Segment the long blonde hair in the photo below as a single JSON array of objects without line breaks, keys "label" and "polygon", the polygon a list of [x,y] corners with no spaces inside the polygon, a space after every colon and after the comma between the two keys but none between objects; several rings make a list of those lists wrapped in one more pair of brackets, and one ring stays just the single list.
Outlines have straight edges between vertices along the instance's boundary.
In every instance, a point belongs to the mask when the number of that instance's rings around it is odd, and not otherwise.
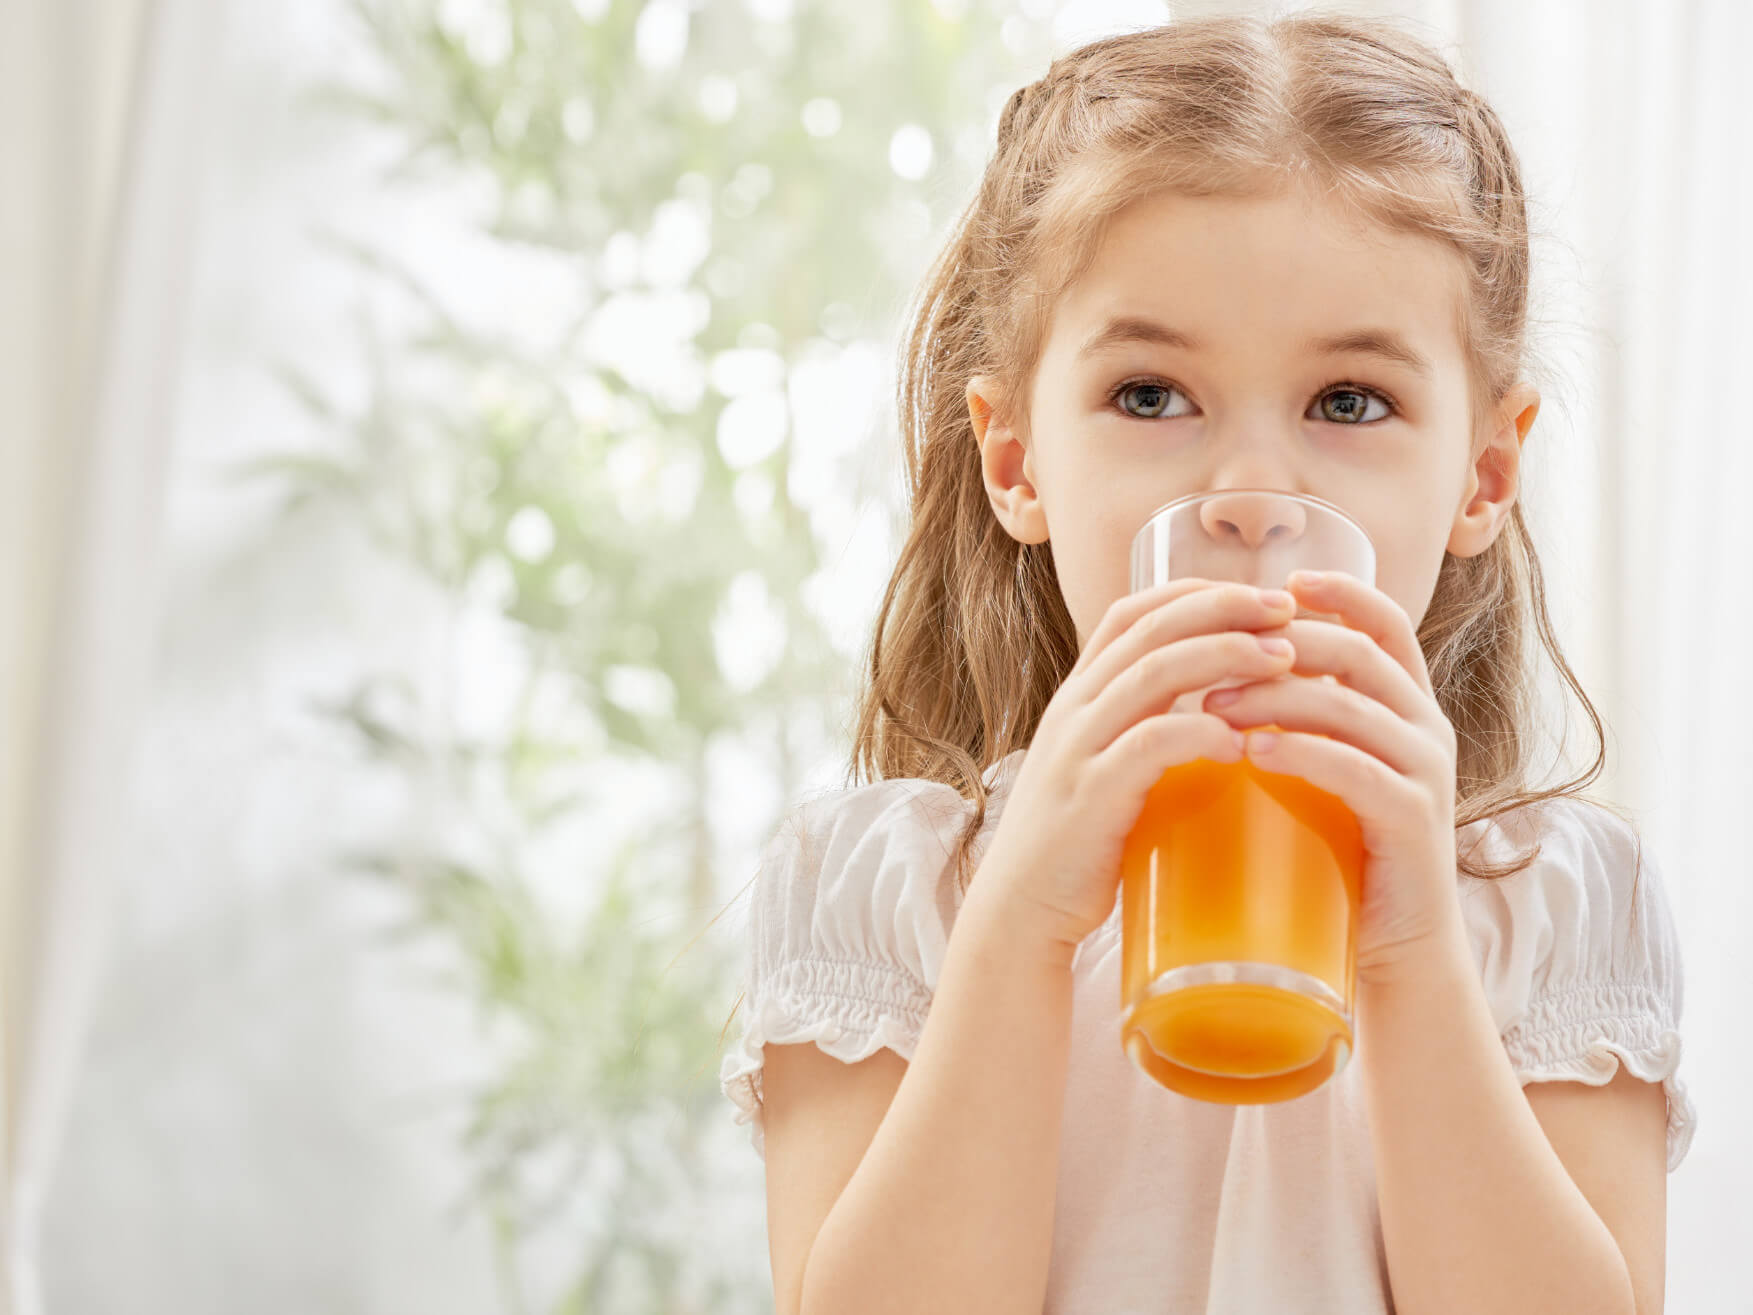
[{"label": "long blonde hair", "polygon": [[[1128,202],[1162,187],[1193,195],[1258,193],[1297,178],[1386,228],[1447,241],[1463,256],[1468,279],[1457,326],[1468,360],[1475,457],[1487,436],[1481,424],[1527,365],[1528,225],[1518,159],[1496,113],[1428,45],[1385,20],[1304,12],[1271,20],[1242,15],[1202,18],[1096,40],[1055,60],[1043,77],[1012,94],[998,122],[996,154],[927,278],[910,318],[897,396],[911,523],[881,603],[858,698],[849,783],[908,776],[949,783],[975,805],[955,854],[958,883],[967,889],[969,848],[984,823],[989,792],[982,768],[1030,743],[1045,708],[1079,656],[1076,630],[1059,590],[1050,542],[1023,544],[1011,538],[991,511],[964,393],[971,376],[994,375],[1011,419],[1026,431],[1032,379],[1056,297],[1092,260],[1105,221]],[[1580,794],[1606,761],[1600,718],[1563,657],[1549,621],[1536,552],[1518,501],[1493,545],[1473,558],[1446,555],[1418,635],[1439,704],[1458,734],[1456,828],[1552,797]],[[1593,724],[1598,754],[1584,775],[1547,790],[1526,789],[1535,684],[1523,649],[1530,624]],[[1516,874],[1538,857],[1538,845],[1513,863],[1491,866],[1459,853],[1459,871],[1485,880]]]},{"label": "long blonde hair", "polygon": [[[1078,659],[1077,633],[1058,586],[1050,542],[1023,544],[1009,537],[989,505],[964,390],[973,375],[994,376],[1012,422],[1026,429],[1032,379],[1056,297],[1092,260],[1105,221],[1128,202],[1163,187],[1194,195],[1254,195],[1293,180],[1314,184],[1366,220],[1451,243],[1467,268],[1457,327],[1467,356],[1474,457],[1483,445],[1482,421],[1528,366],[1529,226],[1518,158],[1498,116],[1428,44],[1388,20],[1306,11],[1270,20],[1252,16],[1208,16],[1100,39],[1067,53],[1007,100],[980,187],[930,269],[910,315],[897,396],[910,514],[910,526],[879,608],[857,701],[848,785],[907,776],[950,784],[974,805],[953,856],[958,885],[967,890],[972,845],[985,824],[989,792],[983,769],[1031,741],[1045,708]],[[1579,798],[1606,762],[1602,721],[1561,652],[1548,615],[1537,554],[1518,500],[1493,545],[1470,559],[1446,554],[1418,635],[1438,702],[1457,734],[1456,829],[1561,795]],[[1535,688],[1526,642],[1531,628],[1591,721],[1598,752],[1585,773],[1551,789],[1528,789]],[[1457,871],[1478,879],[1501,879],[1525,870],[1541,853],[1539,842],[1511,863],[1491,865],[1458,851]],[[1587,799],[1628,821],[1611,802]]]}]

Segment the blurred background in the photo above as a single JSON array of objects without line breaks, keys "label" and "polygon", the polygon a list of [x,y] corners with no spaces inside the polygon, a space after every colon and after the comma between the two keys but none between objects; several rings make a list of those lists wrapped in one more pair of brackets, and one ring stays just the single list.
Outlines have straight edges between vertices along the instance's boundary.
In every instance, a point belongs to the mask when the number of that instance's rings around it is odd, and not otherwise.
[{"label": "blurred background", "polygon": [[[1009,91],[1088,38],[1206,12],[1278,13],[1301,5],[770,0],[5,0],[0,12],[0,750],[0,1270],[19,1315],[739,1313],[771,1310],[761,1165],[716,1084],[723,1029],[738,995],[753,856],[791,798],[841,779],[858,664],[901,532],[901,471],[890,394],[906,300],[979,176]],[[1737,78],[1753,23],[1741,4],[1453,0],[1349,6],[1415,23],[1501,112],[1525,164],[1537,235],[1534,346],[1550,377],[1524,462],[1524,503],[1543,548],[1560,640],[1611,731],[1599,793],[1632,809],[1662,870],[1687,957],[1683,1071],[1700,1111],[1693,1150],[1669,1180],[1669,1310],[1745,1310],[1753,1134],[1737,1119],[1753,1070],[1734,1021],[1753,1000],[1737,940],[1753,911],[1741,815],[1748,790],[1749,415],[1749,148]],[[1575,709],[1552,742],[1554,783],[1593,758]]]}]

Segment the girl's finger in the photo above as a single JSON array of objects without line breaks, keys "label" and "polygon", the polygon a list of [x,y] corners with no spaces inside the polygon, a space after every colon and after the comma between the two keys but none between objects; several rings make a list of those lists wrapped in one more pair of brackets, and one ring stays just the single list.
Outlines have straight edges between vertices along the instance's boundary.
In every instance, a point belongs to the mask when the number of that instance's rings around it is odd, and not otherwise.
[{"label": "girl's finger", "polygon": [[[1212,635],[1228,631],[1260,632],[1292,614],[1292,603],[1275,608],[1263,603],[1259,590],[1241,583],[1179,580],[1163,587],[1165,593],[1139,609],[1126,609],[1133,614],[1132,623],[1086,666],[1084,699],[1091,702],[1123,674],[1157,650],[1197,635]],[[1246,675],[1259,671],[1258,666],[1246,665],[1237,669]],[[1192,686],[1224,678],[1222,671]],[[1241,646],[1236,652],[1246,655],[1250,650]]]},{"label": "girl's finger", "polygon": [[1286,670],[1292,655],[1267,652],[1251,634],[1227,630],[1213,633],[1194,633],[1187,638],[1146,649],[1142,656],[1079,709],[1074,741],[1087,756],[1101,752],[1142,720],[1169,713],[1182,696],[1240,673],[1259,678]]},{"label": "girl's finger", "polygon": [[1244,751],[1249,762],[1264,771],[1297,776],[1344,801],[1359,818],[1387,825],[1417,805],[1421,793],[1417,784],[1379,759],[1347,743],[1304,732],[1248,732]]},{"label": "girl's finger", "polygon": [[1094,663],[1114,640],[1148,612],[1179,596],[1211,582],[1192,577],[1184,577],[1121,596],[1110,605],[1081,651],[1067,679],[1074,677]]},{"label": "girl's finger", "polygon": [[1295,620],[1262,634],[1282,634],[1294,644],[1297,658],[1291,669],[1293,675],[1332,676],[1339,683],[1380,704],[1406,722],[1419,727],[1428,724],[1434,700],[1424,694],[1409,672],[1365,632],[1333,621]]},{"label": "girl's finger", "polygon": [[1271,723],[1283,729],[1321,734],[1351,745],[1376,758],[1397,773],[1416,777],[1429,765],[1430,751],[1419,731],[1382,704],[1334,681],[1319,677],[1277,679],[1243,686],[1233,691],[1241,696],[1227,705],[1215,706],[1208,695],[1204,709],[1224,719],[1239,730]]},{"label": "girl's finger", "polygon": [[1410,616],[1386,593],[1346,572],[1293,572],[1286,585],[1310,609],[1340,614],[1347,626],[1363,632],[1388,654],[1426,695],[1435,695]]}]

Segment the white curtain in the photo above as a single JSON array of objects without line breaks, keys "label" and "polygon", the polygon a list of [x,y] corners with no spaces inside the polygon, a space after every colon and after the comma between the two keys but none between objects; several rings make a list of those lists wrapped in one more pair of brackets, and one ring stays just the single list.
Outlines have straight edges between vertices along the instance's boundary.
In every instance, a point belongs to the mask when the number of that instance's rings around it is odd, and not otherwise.
[{"label": "white curtain", "polygon": [[[1727,1310],[1753,1279],[1744,1243],[1753,1230],[1745,1183],[1753,1163],[1753,1137],[1738,1113],[1753,1077],[1741,1023],[1753,998],[1739,941],[1753,922],[1744,817],[1753,782],[1746,746],[1753,733],[1745,655],[1753,649],[1753,520],[1743,512],[1753,474],[1753,320],[1753,265],[1746,254],[1753,167],[1742,63],[1753,42],[1753,10],[1733,0],[1654,4],[1612,0],[1565,4],[1464,0],[1452,27],[1480,89],[1498,109],[1526,164],[1544,239],[1534,257],[1545,288],[1533,332],[1568,381],[1549,424],[1543,412],[1529,438],[1529,503],[1549,568],[1552,608],[1574,666],[1608,727],[1609,769],[1593,789],[1631,809],[1660,864],[1682,942],[1686,975],[1681,1066],[1699,1115],[1692,1151],[1668,1182],[1668,1310]],[[1573,715],[1569,758],[1588,762],[1586,727]]]},{"label": "white curtain", "polygon": [[194,208],[218,0],[9,0],[0,13],[0,350],[0,396],[6,399],[0,450],[0,1010],[0,1306],[16,1315],[34,1315],[42,1306],[36,1266],[37,1223],[76,1072],[83,1027],[101,971],[106,917],[121,855],[113,843],[155,613],[157,544]]}]

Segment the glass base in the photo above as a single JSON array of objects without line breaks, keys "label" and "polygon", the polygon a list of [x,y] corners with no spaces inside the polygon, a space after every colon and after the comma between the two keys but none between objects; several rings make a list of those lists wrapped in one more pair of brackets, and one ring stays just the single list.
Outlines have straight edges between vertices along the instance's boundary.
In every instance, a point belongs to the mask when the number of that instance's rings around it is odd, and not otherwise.
[{"label": "glass base", "polygon": [[1267,1103],[1291,1099],[1313,1090],[1343,1070],[1353,1050],[1352,1020],[1340,997],[1322,980],[1275,963],[1211,962],[1174,968],[1152,982],[1121,1018],[1122,1046],[1141,1070],[1159,1084],[1193,1098],[1228,1104]]}]

